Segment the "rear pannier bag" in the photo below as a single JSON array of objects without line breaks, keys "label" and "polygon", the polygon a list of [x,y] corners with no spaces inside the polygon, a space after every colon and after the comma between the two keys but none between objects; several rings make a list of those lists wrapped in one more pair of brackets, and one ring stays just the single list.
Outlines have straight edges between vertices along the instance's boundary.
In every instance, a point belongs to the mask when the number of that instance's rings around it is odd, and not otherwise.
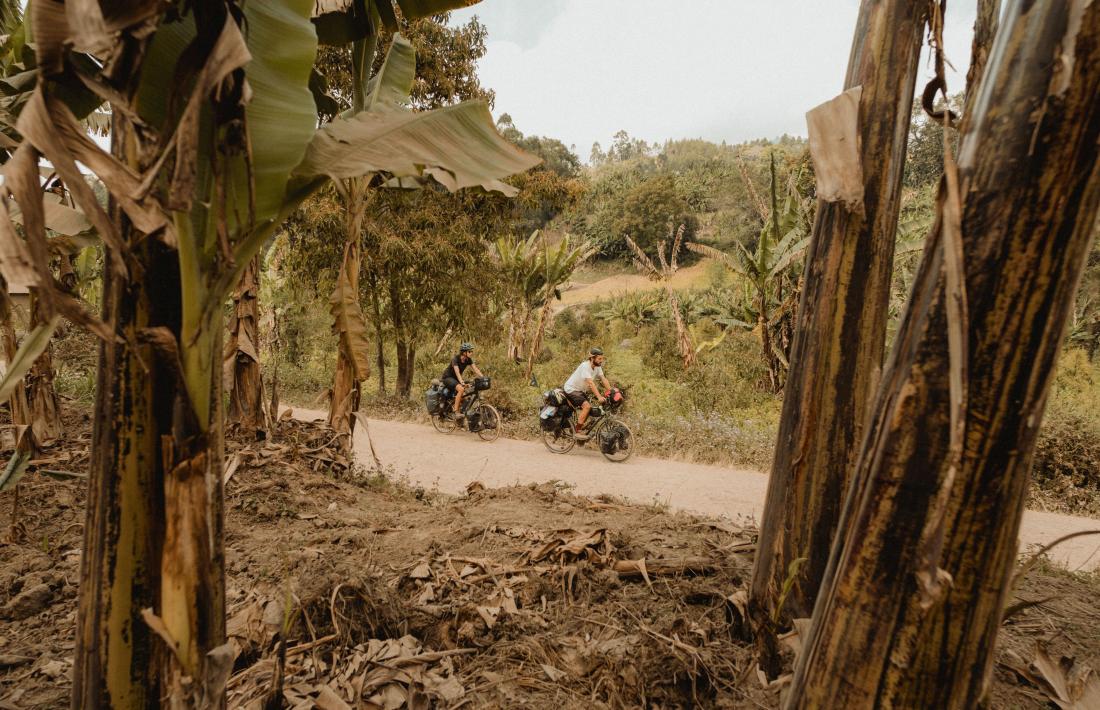
[{"label": "rear pannier bag", "polygon": [[425,393],[425,403],[428,413],[432,415],[438,414],[442,410],[443,400],[442,392],[439,388],[432,386],[427,389]]}]

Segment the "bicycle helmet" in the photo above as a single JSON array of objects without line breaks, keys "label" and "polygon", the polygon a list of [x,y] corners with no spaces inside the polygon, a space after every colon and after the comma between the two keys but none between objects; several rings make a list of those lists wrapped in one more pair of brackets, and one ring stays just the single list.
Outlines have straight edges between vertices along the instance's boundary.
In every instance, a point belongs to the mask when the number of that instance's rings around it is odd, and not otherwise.
[{"label": "bicycle helmet", "polygon": [[460,353],[470,352],[474,350],[474,344],[467,342],[461,344],[460,349]]},{"label": "bicycle helmet", "polygon": [[602,356],[604,353],[602,349],[598,347],[593,347],[590,351],[590,357]]}]

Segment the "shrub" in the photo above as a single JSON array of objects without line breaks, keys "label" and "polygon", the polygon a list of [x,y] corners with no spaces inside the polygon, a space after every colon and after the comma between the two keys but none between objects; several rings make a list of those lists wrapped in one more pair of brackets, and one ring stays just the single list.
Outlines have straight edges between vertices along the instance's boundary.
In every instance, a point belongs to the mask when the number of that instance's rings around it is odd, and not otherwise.
[{"label": "shrub", "polygon": [[1033,486],[1031,503],[1038,507],[1080,514],[1100,515],[1100,367],[1090,361],[1082,350],[1072,349],[1062,354],[1046,413],[1038,435],[1032,474]]}]

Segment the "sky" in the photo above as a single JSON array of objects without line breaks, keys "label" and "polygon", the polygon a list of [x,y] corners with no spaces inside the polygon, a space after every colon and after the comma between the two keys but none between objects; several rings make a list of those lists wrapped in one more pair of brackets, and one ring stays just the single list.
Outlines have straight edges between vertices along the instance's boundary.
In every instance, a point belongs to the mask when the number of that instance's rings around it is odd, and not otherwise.
[{"label": "sky", "polygon": [[[526,0],[484,0],[477,5],[453,13],[452,24],[478,16],[488,31],[487,53],[478,66],[482,84],[496,91],[495,115],[509,112],[521,132],[560,138],[586,161],[594,140],[607,148],[614,133],[624,128],[631,136],[659,142],[683,137],[735,143],[752,139],[806,134],[804,112],[841,92],[859,4],[858,0]],[[949,3],[944,36],[949,66],[947,79],[950,93],[963,90],[977,0],[954,0]],[[918,92],[932,75],[932,66],[924,55],[918,74]]]}]

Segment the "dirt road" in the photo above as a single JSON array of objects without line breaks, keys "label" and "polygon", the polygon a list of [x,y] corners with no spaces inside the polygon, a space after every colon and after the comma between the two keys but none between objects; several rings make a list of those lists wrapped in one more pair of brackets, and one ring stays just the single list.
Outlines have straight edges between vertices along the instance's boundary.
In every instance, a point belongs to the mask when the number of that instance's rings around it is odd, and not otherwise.
[{"label": "dirt road", "polygon": [[[427,425],[371,419],[370,432],[377,453],[384,466],[391,466],[411,484],[451,494],[462,494],[469,482],[477,480],[490,487],[558,480],[571,485],[578,494],[590,496],[609,494],[642,503],[656,503],[698,513],[740,519],[760,519],[768,477],[756,471],[639,457],[634,457],[622,464],[607,462],[594,448],[576,448],[567,455],[551,455],[540,442],[501,439],[487,444],[471,433],[460,431],[445,436]],[[1043,545],[1072,532],[1100,529],[1100,520],[1044,512],[1026,511],[1021,532],[1022,547]],[[1085,536],[1065,542],[1050,552],[1051,558],[1073,569],[1100,569],[1100,536]],[[355,447],[358,460],[369,463],[371,455],[362,428],[357,428]],[[323,412],[296,409],[296,416],[304,419],[323,418]]]},{"label": "dirt road", "polygon": [[[559,309],[579,304],[590,303],[595,300],[614,297],[640,291],[655,291],[661,288],[659,284],[640,274],[634,273],[624,273],[611,276],[586,284],[575,284],[562,293],[562,298],[554,306]],[[709,259],[703,259],[691,266],[679,269],[674,275],[671,282],[674,289],[681,290],[704,285]]]}]

